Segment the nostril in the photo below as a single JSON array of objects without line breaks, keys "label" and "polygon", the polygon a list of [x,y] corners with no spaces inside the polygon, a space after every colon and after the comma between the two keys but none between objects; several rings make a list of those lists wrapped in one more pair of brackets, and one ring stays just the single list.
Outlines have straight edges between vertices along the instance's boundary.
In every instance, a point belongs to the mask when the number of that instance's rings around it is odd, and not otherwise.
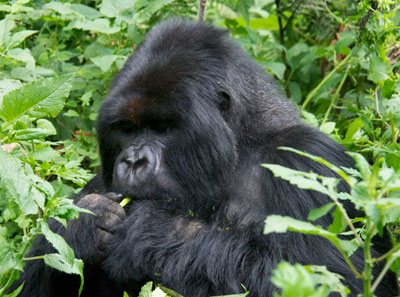
[{"label": "nostril", "polygon": [[144,157],[139,159],[133,158],[126,158],[125,161],[130,166],[132,166],[132,169],[136,169],[140,167],[145,166],[148,162],[147,158]]},{"label": "nostril", "polygon": [[138,160],[133,164],[134,166],[134,168],[138,168],[144,166],[148,163],[147,158],[142,158]]}]

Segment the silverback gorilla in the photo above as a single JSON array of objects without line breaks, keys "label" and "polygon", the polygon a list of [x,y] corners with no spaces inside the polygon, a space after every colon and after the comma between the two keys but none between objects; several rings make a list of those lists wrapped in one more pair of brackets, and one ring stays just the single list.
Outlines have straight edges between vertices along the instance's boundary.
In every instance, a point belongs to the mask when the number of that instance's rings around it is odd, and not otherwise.
[{"label": "silverback gorilla", "polygon": [[[63,236],[85,263],[85,283],[82,296],[122,296],[125,289],[133,297],[146,281],[153,280],[188,297],[203,297],[244,292],[243,286],[254,296],[271,297],[275,288],[269,280],[272,271],[281,260],[293,263],[326,265],[329,270],[341,274],[354,296],[362,291],[362,282],[355,278],[338,251],[327,241],[316,236],[295,233],[263,235],[264,219],[271,214],[287,215],[305,221],[309,211],[330,202],[327,197],[315,191],[302,190],[272,175],[261,163],[274,163],[300,170],[317,172],[326,176],[334,176],[329,169],[297,154],[276,149],[280,146],[288,146],[320,156],[335,164],[348,167],[354,166],[344,148],[317,130],[301,122],[295,108],[279,91],[274,81],[244,53],[242,49],[228,38],[226,31],[205,24],[181,20],[169,20],[155,27],[117,75],[101,108],[97,127],[102,163],[101,172],[87,184],[75,202],[78,206],[92,210],[96,215],[82,214],[77,220],[69,221],[67,230],[55,221],[51,223],[52,229]],[[39,261],[29,261],[20,281],[26,281],[21,296],[37,297],[56,296],[77,296],[80,278],[56,271]],[[381,297],[388,297],[397,295],[395,276],[388,275],[375,293]],[[38,238],[31,249],[30,256],[54,252],[44,238]],[[362,251],[351,256],[359,270],[363,267]],[[125,196],[134,200],[123,209],[118,203]],[[327,215],[317,222],[325,228],[331,223]],[[357,211],[347,204],[350,215],[355,216]],[[340,184],[341,191],[346,191],[345,184]]]}]

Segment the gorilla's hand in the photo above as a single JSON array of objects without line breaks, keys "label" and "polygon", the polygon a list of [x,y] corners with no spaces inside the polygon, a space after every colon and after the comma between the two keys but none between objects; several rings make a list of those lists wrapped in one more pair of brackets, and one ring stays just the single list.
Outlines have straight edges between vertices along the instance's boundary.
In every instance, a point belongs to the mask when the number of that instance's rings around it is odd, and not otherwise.
[{"label": "gorilla's hand", "polygon": [[125,212],[118,202],[123,198],[123,196],[115,193],[108,193],[104,196],[99,194],[90,194],[83,197],[76,203],[78,206],[92,211],[95,215],[82,213],[78,220],[73,220],[69,222],[66,237],[68,241],[77,253],[77,257],[82,259],[91,261],[93,259],[97,260],[104,258],[104,250],[112,235],[112,228],[122,223],[125,218]]}]

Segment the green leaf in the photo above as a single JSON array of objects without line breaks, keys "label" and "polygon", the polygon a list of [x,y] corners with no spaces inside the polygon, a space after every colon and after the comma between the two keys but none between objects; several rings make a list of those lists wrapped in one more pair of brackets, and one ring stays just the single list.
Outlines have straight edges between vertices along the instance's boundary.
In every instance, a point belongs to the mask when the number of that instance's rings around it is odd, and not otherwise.
[{"label": "green leaf", "polygon": [[63,237],[58,234],[57,234],[52,231],[51,230],[46,222],[42,222],[41,225],[41,230],[46,239],[47,239],[66,261],[68,263],[71,265],[75,264],[74,263],[74,259],[75,257],[74,252],[70,246],[67,243]]},{"label": "green leaf", "polygon": [[335,193],[332,189],[338,184],[339,180],[335,178],[329,177],[324,177],[312,172],[308,173],[298,171],[278,165],[274,164],[262,164],[260,165],[271,170],[276,177],[279,177],[298,187],[302,189],[313,190],[323,193],[333,198],[337,197]]},{"label": "green leaf", "polygon": [[155,1],[148,1],[148,4],[139,11],[136,15],[136,22],[138,23],[142,23],[150,19],[152,15],[166,5],[173,2],[175,0],[157,0]]},{"label": "green leaf", "polygon": [[32,214],[36,214],[38,210],[38,206],[35,202],[35,195],[39,195],[43,197],[37,198],[38,199],[43,200],[44,198],[42,193],[37,193],[36,191],[34,196],[33,193],[33,184],[22,166],[21,162],[0,148],[0,189],[5,189],[8,194],[14,202],[18,204],[18,205],[21,210],[26,215]]},{"label": "green leaf", "polygon": [[359,117],[358,117],[350,124],[347,130],[345,137],[345,141],[352,141],[353,139],[353,137],[358,131],[364,127],[364,124],[361,118]]},{"label": "green leaf", "polygon": [[349,241],[339,239],[336,234],[335,234],[323,229],[322,227],[313,225],[313,224],[295,219],[287,216],[273,215],[269,215],[265,221],[264,234],[275,233],[286,233],[287,231],[291,231],[298,232],[303,234],[307,234],[316,235],[323,237],[329,240],[338,248],[348,253],[352,253],[356,247],[356,243]]},{"label": "green leaf", "polygon": [[336,124],[335,122],[327,122],[323,124],[319,127],[319,129],[320,131],[327,134],[331,134],[334,131]]},{"label": "green leaf", "polygon": [[8,45],[8,48],[13,48],[17,46],[23,42],[26,38],[38,32],[39,31],[33,30],[25,30],[14,33],[11,37],[11,39]]},{"label": "green leaf", "polygon": [[263,63],[263,66],[273,74],[276,75],[281,81],[284,77],[284,75],[286,68],[286,66],[282,63],[276,62],[272,62],[268,61],[268,62]]},{"label": "green leaf", "polygon": [[44,255],[44,262],[48,265],[62,272],[69,274],[75,274],[80,275],[81,281],[81,282],[79,290],[79,297],[81,293],[83,288],[84,283],[83,270],[84,264],[82,260],[78,259],[74,259],[74,262],[71,266],[71,264],[67,262],[65,258],[59,254],[48,254]]},{"label": "green leaf", "polygon": [[115,26],[111,26],[109,20],[104,18],[100,18],[92,21],[87,19],[81,20],[74,20],[63,30],[80,29],[87,31],[91,31],[98,32],[106,34],[112,34],[116,33],[120,31],[120,28]]},{"label": "green leaf", "polygon": [[12,292],[12,293],[4,295],[4,297],[17,297],[22,290],[24,285],[24,283],[22,283],[19,287]]},{"label": "green leaf", "polygon": [[29,49],[14,48],[16,49],[9,50],[7,53],[7,57],[9,57],[19,61],[21,61],[27,64],[27,67],[31,69],[34,69],[35,65],[35,61],[32,55],[31,54]]},{"label": "green leaf", "polygon": [[106,55],[106,56],[91,58],[91,60],[96,66],[100,67],[103,72],[107,72],[111,67],[114,62],[118,59],[122,57],[122,58],[126,58],[125,57],[118,55]]},{"label": "green leaf", "polygon": [[[284,261],[279,264],[273,272],[271,278],[272,283],[280,289],[282,297],[328,297],[331,292],[339,292],[342,296],[346,296],[350,291],[341,282],[344,278],[337,274],[328,271],[326,267],[320,266],[304,266],[300,264],[292,264]],[[276,293],[274,296],[278,296]]]},{"label": "green leaf", "polygon": [[348,154],[354,159],[355,163],[356,166],[360,173],[362,178],[366,181],[371,174],[371,171],[370,166],[368,162],[361,154],[357,153],[349,152]]},{"label": "green leaf", "polygon": [[72,86],[70,82],[72,77],[69,75],[52,78],[44,79],[25,85],[20,88],[14,90],[4,96],[2,102],[0,102],[0,117],[9,124],[28,112],[31,111],[39,112],[45,115],[55,117],[60,112],[64,105],[65,100],[69,94]]},{"label": "green leaf", "polygon": [[35,128],[29,128],[27,129],[18,130],[15,132],[15,136],[16,140],[20,141],[24,141],[36,139],[42,139],[48,137],[46,136],[54,135],[54,131],[45,129]]},{"label": "green leaf", "polygon": [[375,83],[378,83],[383,81],[389,78],[391,74],[391,67],[389,63],[380,59],[379,57],[373,56],[370,61],[370,72],[367,78]]},{"label": "green leaf", "polygon": [[334,203],[329,203],[327,204],[322,206],[322,207],[314,209],[311,210],[307,218],[308,220],[313,221],[314,221],[326,215],[335,205]]},{"label": "green leaf", "polygon": [[9,45],[9,41],[11,33],[11,31],[15,26],[15,25],[14,21],[8,18],[6,18],[0,21],[0,50],[3,49],[4,49]]},{"label": "green leaf", "polygon": [[328,231],[329,231],[333,233],[338,234],[345,230],[348,225],[348,224],[341,211],[337,208],[332,214],[333,220],[332,224],[328,227]]},{"label": "green leaf", "polygon": [[152,297],[152,290],[153,282],[147,282],[141,289],[141,290],[138,297]]}]

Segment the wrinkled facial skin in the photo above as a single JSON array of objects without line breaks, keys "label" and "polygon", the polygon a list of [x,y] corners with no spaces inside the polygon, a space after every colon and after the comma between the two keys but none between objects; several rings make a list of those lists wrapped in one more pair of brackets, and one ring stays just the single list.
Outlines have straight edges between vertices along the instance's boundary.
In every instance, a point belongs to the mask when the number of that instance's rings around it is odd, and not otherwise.
[{"label": "wrinkled facial skin", "polygon": [[[140,94],[132,98],[120,94],[111,96],[105,100],[100,115],[98,126],[101,153],[103,160],[103,176],[109,191],[117,192],[133,198],[144,199],[167,199],[184,200],[183,205],[192,210],[208,210],[221,201],[230,179],[229,175],[234,171],[236,152],[234,135],[223,117],[226,109],[222,110],[218,107],[227,105],[221,104],[222,100],[228,100],[226,93],[218,104],[205,104],[196,107],[197,102],[190,102],[188,98],[182,103],[183,107],[176,105],[180,98],[171,95],[167,92],[168,96],[162,96],[155,98]],[[175,102],[174,110],[170,110],[173,104],[166,105],[165,102]]]}]

